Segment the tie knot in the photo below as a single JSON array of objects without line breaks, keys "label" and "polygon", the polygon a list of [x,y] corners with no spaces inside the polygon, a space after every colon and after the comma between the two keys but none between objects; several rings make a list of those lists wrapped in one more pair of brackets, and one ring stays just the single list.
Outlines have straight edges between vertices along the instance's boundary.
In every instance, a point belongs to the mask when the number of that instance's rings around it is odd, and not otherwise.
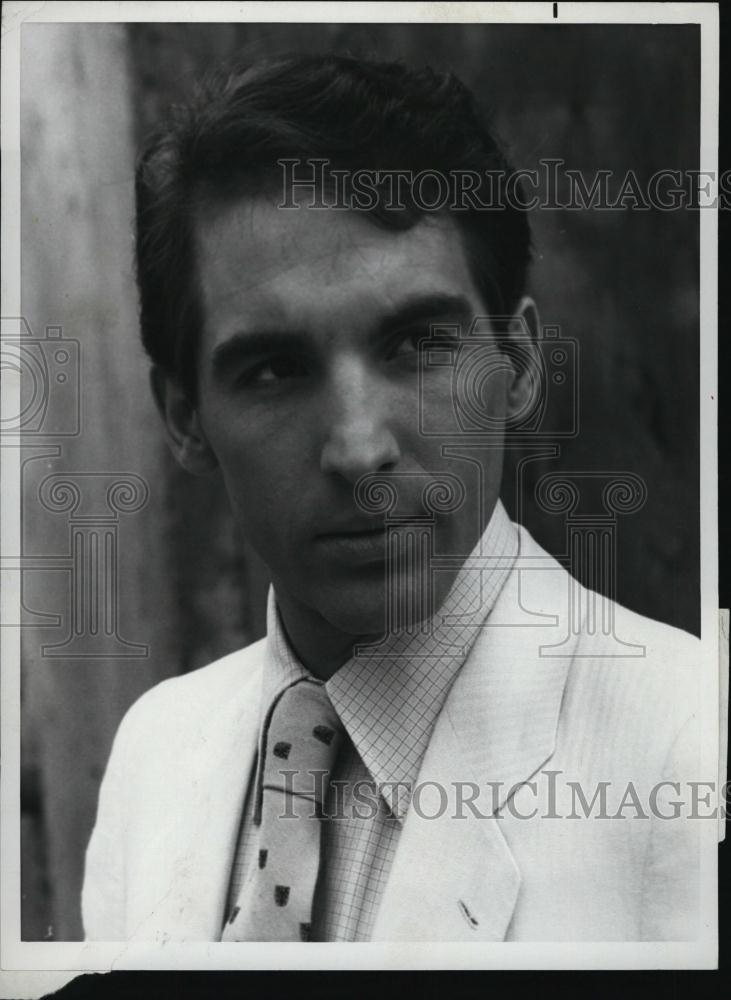
[{"label": "tie knot", "polygon": [[344,730],[339,718],[333,707],[323,684],[303,679],[285,690],[273,707],[267,733],[263,778],[264,785],[278,788],[292,794],[303,795],[321,803],[323,795],[323,777],[333,769]]}]

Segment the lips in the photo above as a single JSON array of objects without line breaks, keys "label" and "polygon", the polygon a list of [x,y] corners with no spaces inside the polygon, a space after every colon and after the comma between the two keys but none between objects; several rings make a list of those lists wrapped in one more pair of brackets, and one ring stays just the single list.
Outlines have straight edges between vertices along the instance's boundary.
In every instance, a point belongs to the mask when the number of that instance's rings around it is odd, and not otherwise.
[{"label": "lips", "polygon": [[[374,518],[369,520],[358,518],[339,525],[328,526],[328,530],[321,531],[315,537],[316,550],[324,557],[349,564],[384,563],[387,557],[387,548],[388,534],[383,520]],[[423,524],[423,514],[408,518],[403,514],[399,519],[399,527],[405,529],[412,525]]]},{"label": "lips", "polygon": [[342,561],[353,562],[377,562],[385,560],[386,552],[386,530],[382,524],[363,529],[356,529],[335,531],[319,534],[316,539],[316,543],[321,552]]}]

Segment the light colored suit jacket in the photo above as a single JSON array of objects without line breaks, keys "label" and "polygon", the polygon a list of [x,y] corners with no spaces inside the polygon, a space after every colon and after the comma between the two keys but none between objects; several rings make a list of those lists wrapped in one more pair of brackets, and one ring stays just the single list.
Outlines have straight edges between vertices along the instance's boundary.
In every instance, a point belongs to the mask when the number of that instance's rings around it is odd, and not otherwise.
[{"label": "light colored suit jacket", "polygon": [[[601,600],[582,588],[521,528],[520,556],[454,684],[439,717],[420,772],[419,791],[406,818],[374,928],[373,939],[401,941],[678,940],[695,937],[698,881],[698,822],[669,818],[677,787],[658,783],[697,778],[695,693],[699,668],[699,642],[689,635],[612,605],[614,636],[591,626],[591,607],[601,609]],[[132,707],[120,725],[100,793],[96,825],[88,847],[82,905],[88,940],[218,941],[243,801],[255,758],[264,639],[199,670],[158,684]],[[583,614],[579,628],[570,629],[569,602]]]}]

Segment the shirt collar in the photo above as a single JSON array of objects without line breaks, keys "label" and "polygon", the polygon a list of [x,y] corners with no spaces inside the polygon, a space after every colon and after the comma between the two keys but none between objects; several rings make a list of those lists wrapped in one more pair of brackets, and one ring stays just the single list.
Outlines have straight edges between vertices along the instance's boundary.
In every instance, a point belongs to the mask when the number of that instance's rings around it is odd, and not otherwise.
[{"label": "shirt collar", "polygon": [[[410,795],[435,724],[449,690],[489,614],[518,554],[519,536],[499,499],[487,527],[470,556],[465,560],[441,608],[414,634],[392,634],[375,646],[362,648],[326,682],[326,691],[356,749],[395,817],[402,820],[408,807]],[[274,591],[270,588],[267,613],[267,634],[260,732],[260,751],[269,710],[282,691],[301,678],[312,676],[297,658],[288,641],[279,618]]]}]

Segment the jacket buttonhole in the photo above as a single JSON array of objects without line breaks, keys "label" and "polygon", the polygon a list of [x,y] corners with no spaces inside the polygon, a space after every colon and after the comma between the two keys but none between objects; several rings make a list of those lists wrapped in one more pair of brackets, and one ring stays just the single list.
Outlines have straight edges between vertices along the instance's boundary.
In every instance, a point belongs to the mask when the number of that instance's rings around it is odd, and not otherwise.
[{"label": "jacket buttonhole", "polygon": [[472,914],[467,906],[462,900],[458,900],[458,906],[461,912],[468,924],[472,929],[476,929],[479,925],[479,921]]}]

